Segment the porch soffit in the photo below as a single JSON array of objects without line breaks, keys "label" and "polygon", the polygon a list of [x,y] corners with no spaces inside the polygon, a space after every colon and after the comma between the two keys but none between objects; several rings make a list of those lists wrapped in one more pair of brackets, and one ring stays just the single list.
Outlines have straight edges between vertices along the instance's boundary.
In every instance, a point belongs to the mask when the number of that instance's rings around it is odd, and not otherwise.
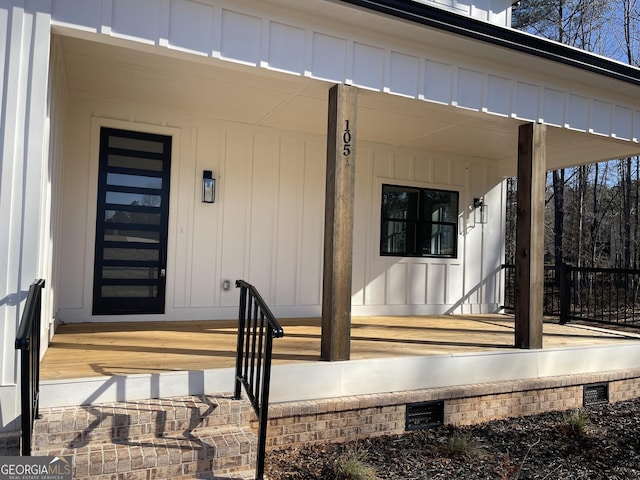
[{"label": "porch soffit", "polygon": [[[243,8],[229,20],[237,28],[254,26],[262,25],[261,44],[225,47],[224,32],[216,41],[214,33],[188,39],[169,23],[167,39],[151,28],[138,33],[150,38],[136,38],[137,31],[129,30],[139,12],[118,10],[120,17],[128,13],[126,26],[114,12],[102,24],[111,26],[100,34],[64,21],[65,11],[54,11],[54,32],[59,32],[71,95],[94,95],[148,105],[161,105],[235,122],[322,135],[326,134],[327,90],[335,83],[350,83],[362,87],[359,103],[359,139],[492,161],[506,175],[514,175],[517,152],[517,126],[524,121],[544,121],[561,128],[550,128],[548,143],[548,167],[555,168],[626,156],[640,152],[640,105],[627,104],[630,85],[583,71],[578,81],[575,69],[560,65],[552,71],[556,83],[548,83],[550,62],[492,46],[481,47],[459,36],[388,19],[329,2],[300,1],[293,19],[281,17],[292,9],[274,9],[273,18],[267,16],[268,7],[282,7],[287,0],[272,0],[256,4],[249,1],[233,2]],[[225,28],[220,6],[212,1],[197,8],[211,8],[212,19],[218,14],[222,32]],[[296,50],[300,62],[283,58],[300,38],[306,47]],[[232,30],[228,40],[244,41],[243,31]],[[299,15],[314,4],[314,22]],[[335,19],[350,10],[349,25]],[[196,45],[198,38],[213,39],[211,44]],[[249,17],[249,6],[259,9]],[[122,8],[129,8],[131,2],[121,2]],[[75,24],[81,15],[74,11]]]}]

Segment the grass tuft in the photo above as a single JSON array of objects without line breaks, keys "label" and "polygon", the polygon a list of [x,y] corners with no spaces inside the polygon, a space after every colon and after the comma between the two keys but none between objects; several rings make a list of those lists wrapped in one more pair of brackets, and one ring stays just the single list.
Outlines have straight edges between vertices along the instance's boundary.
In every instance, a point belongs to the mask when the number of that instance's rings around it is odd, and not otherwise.
[{"label": "grass tuft", "polygon": [[365,462],[364,459],[366,456],[366,450],[356,449],[351,449],[343,454],[336,462],[336,471],[335,480],[379,480],[376,470]]},{"label": "grass tuft", "polygon": [[460,433],[454,433],[448,440],[446,447],[445,446],[446,453],[450,456],[462,455],[475,453],[478,449],[476,443],[472,440],[468,434]]},{"label": "grass tuft", "polygon": [[588,424],[588,419],[585,413],[581,409],[577,409],[564,415],[565,425],[569,433],[576,435],[583,435]]}]

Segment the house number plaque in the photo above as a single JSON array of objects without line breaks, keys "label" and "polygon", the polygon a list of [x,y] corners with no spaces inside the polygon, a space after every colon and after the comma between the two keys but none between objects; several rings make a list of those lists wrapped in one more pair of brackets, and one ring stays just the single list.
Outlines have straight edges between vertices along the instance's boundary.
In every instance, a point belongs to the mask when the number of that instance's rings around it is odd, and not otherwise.
[{"label": "house number plaque", "polygon": [[343,156],[349,156],[351,153],[352,139],[352,135],[350,127],[350,120],[346,119],[345,122],[345,127],[342,138],[343,142]]}]

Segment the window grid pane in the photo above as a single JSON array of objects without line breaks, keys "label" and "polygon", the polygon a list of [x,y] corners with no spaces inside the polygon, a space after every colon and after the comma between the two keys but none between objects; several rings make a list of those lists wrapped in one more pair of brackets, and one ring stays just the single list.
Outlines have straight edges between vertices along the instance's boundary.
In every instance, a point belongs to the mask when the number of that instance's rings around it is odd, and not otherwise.
[{"label": "window grid pane", "polygon": [[417,224],[413,222],[387,221],[383,223],[382,233],[383,231],[383,250],[389,253],[398,254],[409,254],[415,250],[417,235]]},{"label": "window grid pane", "polygon": [[428,256],[452,258],[457,257],[457,238],[458,192],[452,191],[390,185],[383,185],[382,192],[380,254],[394,256]]},{"label": "window grid pane", "polygon": [[438,224],[426,224],[423,229],[424,237],[422,240],[422,255],[428,255],[445,256],[450,257],[455,255],[455,229],[453,225],[449,225],[440,223]]}]

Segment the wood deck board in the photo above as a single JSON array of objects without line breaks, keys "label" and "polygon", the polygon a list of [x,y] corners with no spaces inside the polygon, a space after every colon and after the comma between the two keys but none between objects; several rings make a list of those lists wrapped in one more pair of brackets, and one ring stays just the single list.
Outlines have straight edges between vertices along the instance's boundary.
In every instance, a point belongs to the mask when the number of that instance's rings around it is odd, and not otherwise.
[{"label": "wood deck board", "polygon": [[[65,324],[59,327],[43,359],[41,367],[41,380],[132,374],[234,367],[235,363],[236,337],[236,321],[193,321],[185,322],[94,323]],[[356,317],[352,319],[351,358],[358,359],[497,351],[514,348],[514,323],[512,318],[498,315],[476,316],[394,317]],[[320,319],[283,319],[285,337],[274,342],[274,363],[290,363],[320,360]],[[554,323],[544,323],[544,348],[557,348],[607,344],[640,340],[631,335],[623,336],[616,332],[583,329],[573,325],[562,326]]]}]

